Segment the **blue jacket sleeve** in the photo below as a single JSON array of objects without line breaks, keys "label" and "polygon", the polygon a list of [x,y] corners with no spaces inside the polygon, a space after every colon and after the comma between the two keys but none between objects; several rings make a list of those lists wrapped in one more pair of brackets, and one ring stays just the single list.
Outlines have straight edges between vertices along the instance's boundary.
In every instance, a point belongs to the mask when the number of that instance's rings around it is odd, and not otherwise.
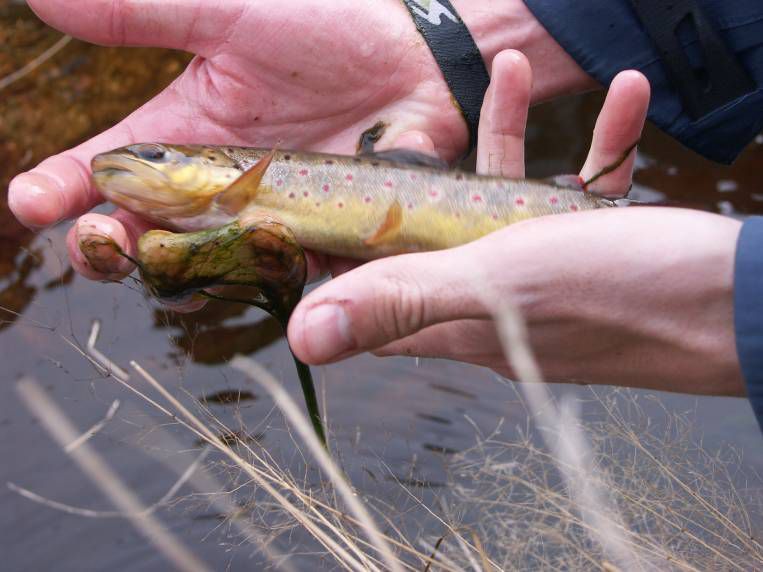
[{"label": "blue jacket sleeve", "polygon": [[[587,73],[606,86],[618,72],[627,69],[637,69],[646,75],[652,85],[652,100],[648,116],[656,125],[690,148],[716,161],[730,163],[763,128],[763,0],[696,0],[722,39],[755,83],[754,89],[694,121],[687,112],[677,91],[671,86],[667,70],[659,55],[657,48],[645,30],[628,0],[524,0],[527,6],[555,39],[578,63]],[[689,61],[695,61],[698,53],[695,37],[678,37]]]},{"label": "blue jacket sleeve", "polygon": [[763,430],[763,217],[751,217],[743,224],[738,240],[735,265],[734,300],[734,315],[737,350],[743,374],[747,382],[748,396],[761,427]]}]

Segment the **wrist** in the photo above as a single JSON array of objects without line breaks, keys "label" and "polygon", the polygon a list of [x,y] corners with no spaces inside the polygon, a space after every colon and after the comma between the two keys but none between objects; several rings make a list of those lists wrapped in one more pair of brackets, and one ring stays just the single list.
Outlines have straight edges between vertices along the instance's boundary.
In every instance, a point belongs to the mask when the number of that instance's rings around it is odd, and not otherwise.
[{"label": "wrist", "polygon": [[525,5],[522,0],[451,0],[476,42],[489,70],[496,55],[505,49],[515,49],[523,52],[530,62],[533,72],[533,86],[531,98],[532,104],[563,95],[572,94],[596,88],[600,85],[584,71],[564,50],[545,29]]}]

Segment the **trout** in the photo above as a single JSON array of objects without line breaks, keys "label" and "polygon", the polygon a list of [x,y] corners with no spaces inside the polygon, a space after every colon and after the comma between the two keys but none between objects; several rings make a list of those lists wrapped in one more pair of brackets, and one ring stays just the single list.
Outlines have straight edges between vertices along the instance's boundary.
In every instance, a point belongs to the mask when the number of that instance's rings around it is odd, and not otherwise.
[{"label": "trout", "polygon": [[225,146],[147,144],[132,145],[95,156],[91,164],[96,188],[110,201],[169,230],[188,232],[219,227],[245,216],[274,220],[289,228],[303,247],[328,254],[361,259],[370,259],[404,253],[445,249],[467,243],[513,223],[535,217],[616,206],[614,202],[578,188],[569,188],[545,181],[483,176],[440,168],[426,155],[403,151],[351,156]]}]

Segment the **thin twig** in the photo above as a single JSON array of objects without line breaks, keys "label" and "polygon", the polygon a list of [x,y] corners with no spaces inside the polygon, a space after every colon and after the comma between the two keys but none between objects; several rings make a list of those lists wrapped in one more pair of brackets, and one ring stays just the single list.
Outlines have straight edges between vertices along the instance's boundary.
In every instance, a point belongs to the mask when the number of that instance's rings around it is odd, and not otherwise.
[{"label": "thin twig", "polygon": [[114,417],[120,405],[120,400],[114,400],[103,418],[84,432],[76,439],[64,448],[65,453],[70,453],[82,444],[90,439],[103,429],[108,422]]},{"label": "thin twig", "polygon": [[63,49],[73,38],[68,35],[63,35],[56,43],[18,70],[0,79],[0,92],[12,84],[26,76],[45,63]]},{"label": "thin twig", "polygon": [[98,350],[95,346],[98,340],[100,332],[100,320],[94,320],[91,327],[91,330],[86,347],[87,351],[91,357],[97,361],[107,370],[114,373],[125,380],[129,379],[129,374],[115,363]]},{"label": "thin twig", "polygon": [[402,570],[398,561],[364,505],[358,501],[357,497],[334,462],[323,447],[315,433],[310,430],[307,421],[287,392],[283,388],[268,371],[255,361],[238,355],[231,362],[231,366],[243,372],[266,389],[284,414],[291,422],[316,460],[327,475],[349,509],[361,523],[363,530],[391,571],[398,572]]},{"label": "thin twig", "polygon": [[120,511],[98,511],[70,505],[47,498],[12,482],[6,482],[7,487],[12,491],[29,500],[69,514],[91,518],[122,518],[141,517],[151,514],[169,502],[192,476],[211,450],[206,447],[202,452],[186,469],[162,498],[146,508],[143,512],[131,514]]},{"label": "thin twig", "polygon": [[[85,443],[70,453],[72,458],[93,482],[127,517],[140,532],[179,570],[191,572],[205,571],[210,569],[176,539],[159,521],[150,514],[146,514],[144,505],[111,468],[88,444]],[[23,378],[17,385],[17,390],[25,405],[48,431],[51,436],[62,447],[75,440],[80,433],[64,413],[38,384],[30,378]]]}]

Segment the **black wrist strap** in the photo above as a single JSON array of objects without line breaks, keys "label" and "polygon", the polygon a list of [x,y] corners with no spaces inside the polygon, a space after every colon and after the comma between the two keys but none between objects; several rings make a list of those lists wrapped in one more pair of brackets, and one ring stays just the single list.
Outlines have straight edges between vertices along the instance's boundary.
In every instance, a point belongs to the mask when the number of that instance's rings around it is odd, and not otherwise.
[{"label": "black wrist strap", "polygon": [[485,63],[473,38],[449,0],[402,0],[412,16],[417,28],[426,41],[467,123],[469,134],[469,151],[473,150],[476,146],[481,107],[490,82],[490,78]]},{"label": "black wrist strap", "polygon": [[[720,36],[695,0],[630,0],[634,10],[658,49],[668,75],[674,87],[680,94],[687,112],[692,119],[697,120],[718,108],[754,90],[756,86],[750,76]],[[678,37],[679,33],[696,39],[703,60],[700,68],[693,67]]]}]

